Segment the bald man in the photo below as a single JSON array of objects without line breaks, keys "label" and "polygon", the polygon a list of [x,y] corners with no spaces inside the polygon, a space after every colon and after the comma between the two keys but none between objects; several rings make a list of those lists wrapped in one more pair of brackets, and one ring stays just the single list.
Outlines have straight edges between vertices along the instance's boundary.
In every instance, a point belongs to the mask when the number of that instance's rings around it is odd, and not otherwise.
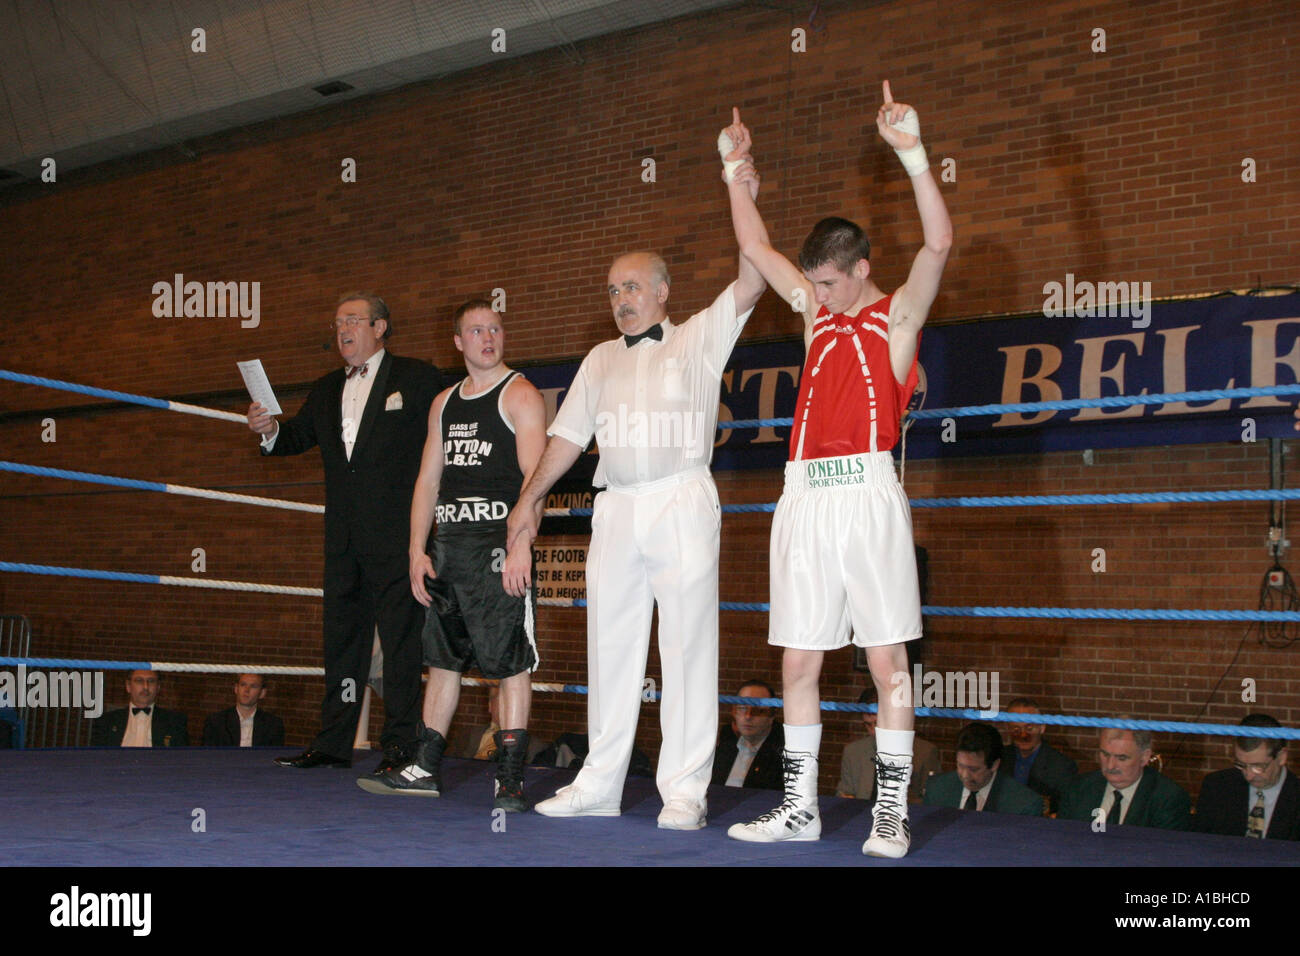
[{"label": "bald man", "polygon": [[607,293],[620,337],[596,346],[586,357],[552,425],[542,459],[508,519],[508,542],[523,534],[536,538],[546,492],[576,461],[594,435],[601,455],[593,484],[604,489],[595,499],[587,564],[590,753],[574,783],[535,807],[540,814],[559,817],[618,815],[637,724],[654,604],[658,602],[663,689],[660,711],[663,739],[656,780],[664,803],[659,828],[694,831],[705,825],[718,715],[718,569],[721,511],[709,466],[716,427],[721,376],[733,346],[766,284],[742,256],[738,278],[706,309],[677,326],[668,319],[669,274],[661,256],[642,251],[617,258],[609,271]]}]

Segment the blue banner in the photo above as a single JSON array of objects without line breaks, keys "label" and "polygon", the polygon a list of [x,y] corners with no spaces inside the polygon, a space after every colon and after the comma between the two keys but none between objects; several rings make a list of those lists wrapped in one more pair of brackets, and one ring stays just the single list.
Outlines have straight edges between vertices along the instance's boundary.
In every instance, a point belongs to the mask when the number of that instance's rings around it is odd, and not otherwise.
[{"label": "blue banner", "polygon": [[[921,376],[912,408],[936,408],[1294,384],[1300,381],[1300,293],[1271,296],[1227,296],[1168,303],[1146,303],[1140,312],[1124,309],[1113,317],[1071,317],[1073,288],[1067,286],[1047,314],[929,327],[923,333],[920,355]],[[1024,453],[1075,449],[1259,440],[1271,437],[1293,437],[1294,398],[1256,397],[1206,402],[1069,410],[916,421],[908,434],[907,451],[911,457]],[[719,421],[791,417],[804,356],[802,339],[736,347],[722,380]],[[714,470],[780,468],[786,459],[790,427],[719,429],[713,460]],[[547,507],[589,507],[595,453],[586,455],[553,493]],[[527,377],[543,391],[552,418],[577,370],[577,363],[527,368]]]}]

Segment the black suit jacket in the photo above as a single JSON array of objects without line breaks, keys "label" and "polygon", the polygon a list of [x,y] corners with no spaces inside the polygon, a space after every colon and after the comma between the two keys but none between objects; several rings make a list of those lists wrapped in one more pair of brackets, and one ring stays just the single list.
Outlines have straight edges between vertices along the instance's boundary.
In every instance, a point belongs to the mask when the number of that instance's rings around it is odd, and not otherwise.
[{"label": "black suit jacket", "polygon": [[[780,722],[774,722],[771,731],[755,756],[744,779],[743,786],[749,788],[784,790],[784,781],[782,763],[782,754],[784,746],[783,728]],[[715,754],[712,777],[712,784],[725,786],[738,752],[737,735],[728,723],[720,729]]]},{"label": "black suit jacket", "polygon": [[[1198,832],[1245,837],[1251,800],[1250,788],[1240,772],[1233,767],[1206,776],[1201,787],[1191,828]],[[1265,839],[1300,841],[1300,782],[1294,774],[1287,771]]]},{"label": "black suit jacket", "polygon": [[[187,718],[184,713],[164,709],[154,705],[151,723],[152,746],[188,746]],[[124,735],[129,717],[129,708],[122,708],[108,712],[93,722],[90,742],[92,746],[120,746]]]},{"label": "black suit jacket", "polygon": [[[233,706],[225,710],[209,715],[206,719],[203,734],[203,746],[231,746],[238,747],[240,743],[240,719],[236,708]],[[284,742],[284,727],[281,718],[259,707],[254,714],[253,723],[252,746],[282,746]]]},{"label": "black suit jacket", "polygon": [[[1050,812],[1057,812],[1061,794],[1078,773],[1077,764],[1045,742],[1041,742],[1030,768],[1027,786],[1033,791],[1048,798]],[[1014,779],[1015,760],[1017,752],[1014,743],[1004,747],[1001,766],[1003,772]]]},{"label": "black suit jacket", "polygon": [[405,554],[408,550],[411,503],[425,441],[430,407],[442,384],[438,370],[428,363],[386,353],[378,369],[368,372],[375,376],[349,461],[342,436],[341,398],[346,375],[341,367],[316,381],[302,407],[294,417],[282,422],[273,448],[262,453],[277,456],[297,455],[319,445],[326,478],[325,547],[326,554]]}]

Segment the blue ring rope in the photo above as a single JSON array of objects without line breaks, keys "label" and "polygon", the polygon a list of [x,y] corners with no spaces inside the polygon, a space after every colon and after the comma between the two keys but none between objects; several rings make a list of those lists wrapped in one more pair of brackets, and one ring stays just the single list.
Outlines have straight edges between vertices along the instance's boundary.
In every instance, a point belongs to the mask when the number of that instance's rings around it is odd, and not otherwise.
[{"label": "blue ring rope", "polygon": [[[1300,489],[1244,489],[1222,491],[1122,493],[1024,496],[963,496],[909,499],[911,508],[938,508],[969,507],[974,508],[1064,506],[1165,503],[1207,503],[1241,501],[1284,501],[1300,499]],[[775,511],[776,503],[723,504],[722,513],[770,513]],[[593,508],[546,509],[546,517],[581,517],[592,515]]]},{"label": "blue ring rope", "polygon": [[[1242,501],[1300,500],[1300,489],[1245,489],[1226,491],[1124,493],[1029,496],[967,496],[909,499],[911,508],[990,507],[1027,507],[1162,503],[1204,503]],[[4,461],[0,461],[0,471],[80,481],[157,492],[170,493],[172,486],[164,483]],[[725,513],[772,513],[776,503],[726,504],[720,509]],[[590,516],[593,511],[590,507],[589,508],[548,509],[549,517],[575,517]]]},{"label": "blue ring rope", "polygon": [[[1001,712],[994,714],[970,708],[938,708],[916,707],[915,714],[919,717],[936,717],[1018,723],[1038,723],[1051,725],[1146,730],[1158,732],[1283,739],[1300,739],[1300,729],[1285,728],[1247,727],[1232,725],[1090,717],[1069,715],[1029,714]],[[84,659],[0,657],[0,667],[34,667],[71,670],[153,670],[153,662],[131,662]],[[857,713],[876,713],[878,705],[831,701],[820,701],[822,711]],[[718,695],[720,703],[772,707],[784,706],[782,698],[762,698]],[[586,695],[589,687],[583,685],[559,684],[562,693]],[[657,700],[661,695],[656,693],[652,696]]]},{"label": "blue ring rope", "polygon": [[0,572],[30,573],[81,578],[157,584],[161,583],[161,575],[63,567],[11,562],[0,562]]},{"label": "blue ring rope", "polygon": [[64,381],[19,373],[0,369],[0,379],[72,392],[156,408],[170,409],[170,402],[160,399],[112,390],[97,388]]},{"label": "blue ring rope", "polygon": [[[1287,622],[1300,620],[1300,611],[1265,611],[1198,609],[1141,609],[983,606],[922,606],[922,614],[934,616],[1045,619],[1171,621]],[[723,602],[718,603],[720,610],[766,612],[771,610],[767,602]],[[586,599],[543,598],[538,601],[540,606],[561,607],[587,607]]]},{"label": "blue ring rope", "polygon": [[[910,411],[907,416],[917,420],[964,417],[1050,410],[1074,410],[1086,408],[1118,407],[1268,396],[1300,395],[1300,384],[1275,386],[1200,390],[1142,395],[1114,396],[1033,402],[993,404],[940,409]],[[156,408],[172,409],[172,403],[161,399],[95,387],[0,369],[0,379],[99,397]],[[737,420],[719,422],[717,428],[724,429],[789,426],[793,424],[792,418]]]},{"label": "blue ring rope", "polygon": [[[1255,611],[1199,609],[1130,609],[988,606],[922,606],[922,614],[942,616],[1049,619],[1271,622],[1300,621],[1300,611]],[[0,561],[0,572],[28,573],[70,577],[158,584],[171,584],[159,575],[62,567]],[[719,610],[750,611],[770,611],[770,604],[763,602],[719,602]],[[543,599],[538,602],[544,606],[587,607],[586,599]]]},{"label": "blue ring rope", "polygon": [[[982,416],[1050,410],[1074,410],[1088,408],[1121,407],[1268,396],[1300,395],[1300,384],[1276,386],[1202,390],[1167,393],[1014,403],[991,404],[938,409],[909,411],[905,417],[918,420]],[[719,422],[717,428],[722,429],[777,427],[792,426],[793,418],[748,419]]]},{"label": "blue ring rope", "polygon": [[20,464],[15,462],[0,461],[0,471],[7,471],[16,473],[58,478],[159,492],[168,492],[168,485],[164,483],[53,468]]}]

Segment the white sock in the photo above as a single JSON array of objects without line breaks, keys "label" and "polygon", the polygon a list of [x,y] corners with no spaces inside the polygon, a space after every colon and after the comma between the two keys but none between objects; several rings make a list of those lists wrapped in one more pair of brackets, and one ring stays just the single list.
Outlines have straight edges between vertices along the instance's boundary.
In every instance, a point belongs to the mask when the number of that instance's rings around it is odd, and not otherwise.
[{"label": "white sock", "polygon": [[901,756],[905,755],[910,759],[913,753],[914,731],[886,729],[877,726],[875,733],[875,739],[878,754],[885,754]]},{"label": "white sock", "polygon": [[785,749],[792,752],[801,752],[810,753],[816,756],[819,752],[822,728],[821,723],[810,725],[797,725],[783,724],[784,733]]}]

